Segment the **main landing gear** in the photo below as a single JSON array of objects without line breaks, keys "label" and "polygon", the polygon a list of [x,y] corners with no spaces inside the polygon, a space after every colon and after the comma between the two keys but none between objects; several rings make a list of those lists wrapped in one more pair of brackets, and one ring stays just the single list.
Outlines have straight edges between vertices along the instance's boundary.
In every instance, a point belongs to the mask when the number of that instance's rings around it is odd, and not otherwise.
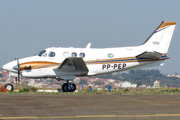
[{"label": "main landing gear", "polygon": [[74,81],[70,82],[68,80],[66,84],[65,82],[62,86],[63,93],[64,92],[74,92],[76,89],[76,85],[72,82]]}]

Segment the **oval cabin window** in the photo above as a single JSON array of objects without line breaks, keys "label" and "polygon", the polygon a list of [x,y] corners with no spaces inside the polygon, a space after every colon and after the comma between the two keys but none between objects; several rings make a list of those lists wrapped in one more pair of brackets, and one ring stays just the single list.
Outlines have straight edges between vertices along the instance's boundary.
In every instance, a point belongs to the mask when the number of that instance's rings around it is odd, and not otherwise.
[{"label": "oval cabin window", "polygon": [[113,54],[109,53],[108,56],[108,58],[113,58],[115,56]]},{"label": "oval cabin window", "polygon": [[55,53],[54,52],[50,52],[49,55],[49,57],[54,57],[55,55]]},{"label": "oval cabin window", "polygon": [[79,56],[83,58],[85,57],[85,54],[84,53],[80,53]]},{"label": "oval cabin window", "polygon": [[68,52],[64,52],[63,54],[64,58],[65,58],[69,57],[69,53]]},{"label": "oval cabin window", "polygon": [[73,57],[77,57],[77,53],[74,52],[70,55]]}]

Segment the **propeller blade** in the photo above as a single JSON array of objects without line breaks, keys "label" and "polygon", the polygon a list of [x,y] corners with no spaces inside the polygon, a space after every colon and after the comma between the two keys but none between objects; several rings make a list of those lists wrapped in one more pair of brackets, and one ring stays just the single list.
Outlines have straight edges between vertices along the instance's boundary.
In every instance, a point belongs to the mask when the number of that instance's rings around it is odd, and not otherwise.
[{"label": "propeller blade", "polygon": [[17,60],[17,65],[13,68],[16,69],[18,72],[18,79],[17,77],[18,80],[18,84],[20,82],[20,78],[21,72],[19,61],[18,57],[15,57],[15,60]]}]

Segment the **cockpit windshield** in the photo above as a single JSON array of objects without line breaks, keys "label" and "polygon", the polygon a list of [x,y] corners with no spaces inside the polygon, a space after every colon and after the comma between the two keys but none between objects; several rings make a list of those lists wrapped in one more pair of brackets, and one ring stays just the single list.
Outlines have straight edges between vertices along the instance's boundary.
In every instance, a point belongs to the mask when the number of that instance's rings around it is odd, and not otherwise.
[{"label": "cockpit windshield", "polygon": [[42,50],[38,55],[38,56],[42,56],[46,51],[47,50]]}]

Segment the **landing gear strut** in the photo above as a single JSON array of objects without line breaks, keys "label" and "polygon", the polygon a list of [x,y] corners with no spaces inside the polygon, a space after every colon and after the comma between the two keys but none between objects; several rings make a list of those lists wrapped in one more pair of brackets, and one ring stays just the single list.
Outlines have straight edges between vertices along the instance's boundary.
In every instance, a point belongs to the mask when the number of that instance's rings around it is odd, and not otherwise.
[{"label": "landing gear strut", "polygon": [[72,82],[74,81],[70,82],[68,80],[66,84],[65,82],[62,86],[63,93],[64,92],[74,92],[76,89],[76,85]]}]

